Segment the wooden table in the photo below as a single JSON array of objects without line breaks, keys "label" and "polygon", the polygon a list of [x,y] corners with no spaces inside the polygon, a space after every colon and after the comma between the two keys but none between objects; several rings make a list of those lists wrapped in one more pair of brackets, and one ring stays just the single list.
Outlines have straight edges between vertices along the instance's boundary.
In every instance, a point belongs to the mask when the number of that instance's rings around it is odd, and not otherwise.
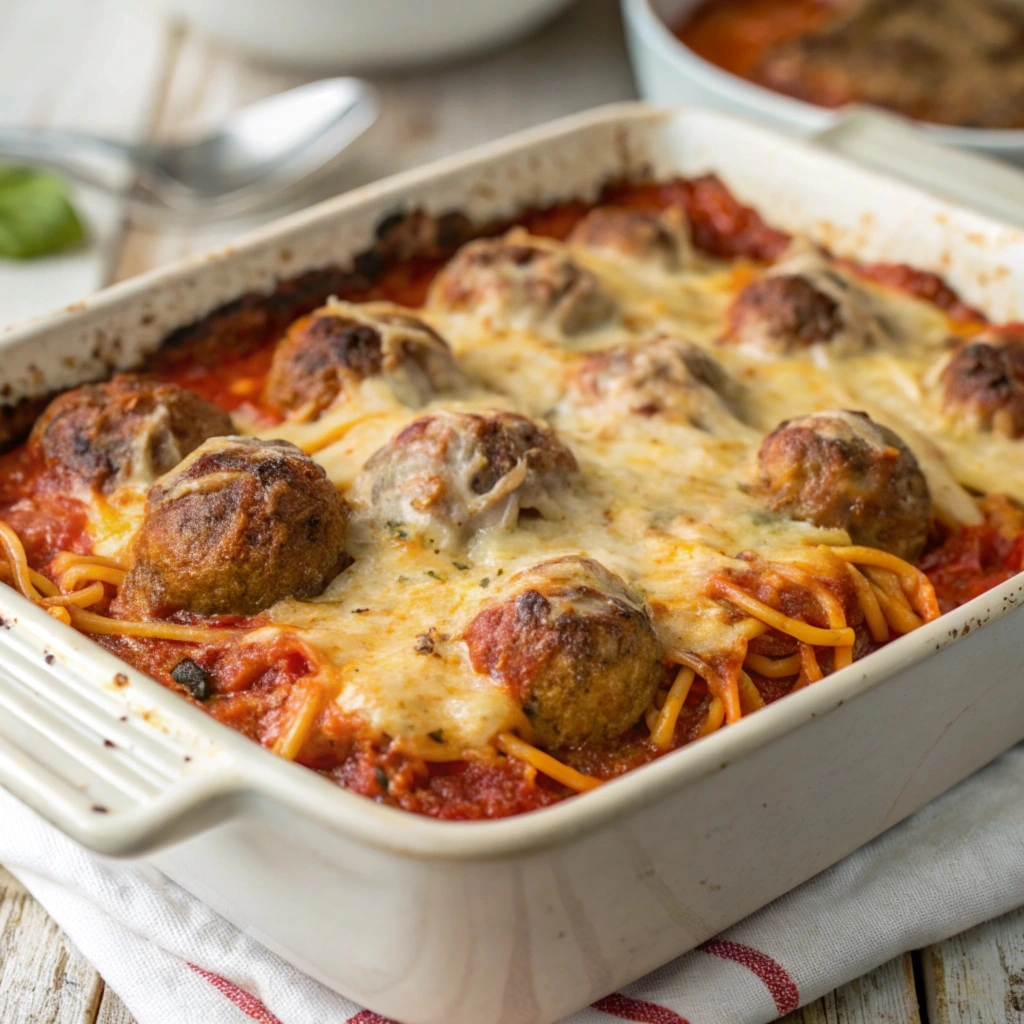
[{"label": "wooden table", "polygon": [[[126,0],[25,0],[0,6],[0,122],[88,128],[164,140],[213,122],[240,104],[306,80],[302,73],[264,68],[199,39],[186,28],[159,16],[157,5]],[[625,55],[615,0],[585,0],[542,32],[510,49],[439,71],[380,79],[383,117],[342,168],[318,189],[324,196],[553,117],[636,95]],[[786,1019],[791,1024],[854,1024],[858,1022],[980,1024],[1024,1021],[1024,910],[888,964]],[[114,993],[12,876],[0,868],[0,1023],[5,1024],[129,1024],[131,1018]],[[90,222],[93,245],[79,252],[37,265],[0,268],[0,324],[78,299],[101,285],[221,242],[244,229],[240,224],[212,226],[186,233],[144,227],[125,221],[117,205],[96,196],[75,196]]]}]

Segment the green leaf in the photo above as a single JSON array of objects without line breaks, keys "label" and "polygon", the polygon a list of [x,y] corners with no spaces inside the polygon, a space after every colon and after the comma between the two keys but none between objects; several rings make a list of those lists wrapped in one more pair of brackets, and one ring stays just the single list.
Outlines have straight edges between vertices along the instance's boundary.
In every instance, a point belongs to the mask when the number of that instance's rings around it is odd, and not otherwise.
[{"label": "green leaf", "polygon": [[76,244],[84,237],[84,229],[71,203],[62,179],[51,172],[0,165],[0,258],[28,259],[60,251]]}]

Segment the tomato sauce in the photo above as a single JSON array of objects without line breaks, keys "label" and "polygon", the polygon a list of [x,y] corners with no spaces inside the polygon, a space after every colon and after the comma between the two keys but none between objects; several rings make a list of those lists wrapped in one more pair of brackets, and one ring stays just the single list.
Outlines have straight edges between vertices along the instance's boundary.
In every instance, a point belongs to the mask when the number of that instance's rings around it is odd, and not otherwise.
[{"label": "tomato sauce", "polygon": [[939,542],[921,559],[920,566],[932,582],[941,610],[945,612],[959,606],[1006,581],[1024,569],[1024,512],[1004,497],[993,494],[980,502],[986,519],[981,524],[954,530],[943,529]]},{"label": "tomato sauce", "polygon": [[[186,387],[231,413],[240,411],[266,425],[278,421],[278,413],[261,399],[276,344],[293,321],[317,308],[331,295],[354,301],[385,299],[410,307],[423,305],[430,283],[448,255],[407,258],[352,272],[326,268],[283,282],[272,296],[247,295],[171,336],[146,369],[159,378]],[[496,755],[438,765],[408,755],[385,737],[370,735],[361,723],[329,701],[319,710],[295,760],[366,797],[422,814],[457,820],[508,816],[553,804],[572,792],[516,759]],[[279,634],[265,644],[245,643],[245,633],[266,623],[265,616],[242,620],[223,616],[202,624],[238,627],[239,635],[221,646],[124,637],[97,637],[104,647],[199,706],[217,720],[265,746],[273,748],[289,720],[288,705],[301,682],[316,673],[315,658],[297,635]],[[716,176],[606,187],[599,201],[636,210],[680,209],[689,220],[695,245],[710,256],[765,262],[779,257],[791,236],[768,225],[756,211],[737,200]],[[0,515],[23,539],[31,566],[42,570],[59,551],[90,553],[85,506],[67,494],[65,482],[25,446],[0,456]],[[938,536],[921,563],[934,585],[945,611],[1020,572],[1024,555],[1024,514],[1004,499],[984,499],[985,523]],[[956,321],[979,325],[985,318],[970,308],[937,276],[900,265],[846,263],[848,269],[874,281],[932,302]],[[642,723],[612,745],[556,754],[575,769],[606,780],[661,756]],[[564,240],[591,207],[574,201],[528,211],[518,221],[535,234]],[[707,684],[699,677],[692,685],[676,727],[673,749],[697,738],[705,722],[711,698]],[[766,704],[791,690],[793,679],[768,679],[750,674]],[[794,642],[769,632],[756,641],[753,648],[774,656],[790,654]],[[786,604],[786,594],[778,595],[786,611],[814,623],[822,618],[816,603]],[[821,4],[801,0],[793,6],[789,29]],[[708,7],[737,8],[747,0],[728,0]],[[508,224],[486,227],[485,234],[499,234]],[[767,0],[758,0],[764,13],[774,6]],[[836,593],[851,608],[850,594]]]},{"label": "tomato sauce", "polygon": [[805,33],[825,26],[836,17],[836,6],[826,0],[706,0],[672,29],[676,37],[693,52],[713,64],[738,76],[754,80],[757,70],[768,51],[776,46],[792,41]]}]

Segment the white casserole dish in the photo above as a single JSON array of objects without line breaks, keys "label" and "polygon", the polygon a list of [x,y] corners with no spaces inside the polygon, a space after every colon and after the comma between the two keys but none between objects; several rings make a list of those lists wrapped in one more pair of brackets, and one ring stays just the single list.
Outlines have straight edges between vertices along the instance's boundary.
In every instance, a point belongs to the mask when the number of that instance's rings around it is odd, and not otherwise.
[{"label": "white casserole dish", "polygon": [[[674,37],[669,27],[704,0],[622,0],[623,15],[632,63],[641,96],[655,103],[701,105],[757,119],[771,126],[802,135],[812,134],[831,127],[844,116],[844,112],[827,109],[775,92],[722,70],[691,51]],[[926,125],[921,122],[920,127],[935,142],[1019,163],[1024,162],[1024,129],[981,129]]]},{"label": "white casserole dish", "polygon": [[[0,585],[0,784],[81,843],[106,854],[141,855],[290,962],[378,1013],[412,1024],[548,1024],[627,983],[709,937],[846,855],[1024,738],[1024,648],[1019,644],[1023,575],[817,684],[590,794],[518,818],[478,823],[439,822],[376,805],[250,743]],[[372,242],[374,225],[398,208],[461,209],[481,219],[561,197],[590,196],[610,176],[719,173],[737,193],[783,227],[807,231],[836,249],[870,259],[903,260],[944,273],[965,298],[1002,320],[1022,316],[1024,234],[844,162],[823,150],[720,115],[625,105],[595,111],[342,196],[250,236],[232,247],[127,282],[1,339],[0,386],[15,396],[74,384],[113,365],[128,366],[169,331],[243,292],[331,260],[344,263]]]}]

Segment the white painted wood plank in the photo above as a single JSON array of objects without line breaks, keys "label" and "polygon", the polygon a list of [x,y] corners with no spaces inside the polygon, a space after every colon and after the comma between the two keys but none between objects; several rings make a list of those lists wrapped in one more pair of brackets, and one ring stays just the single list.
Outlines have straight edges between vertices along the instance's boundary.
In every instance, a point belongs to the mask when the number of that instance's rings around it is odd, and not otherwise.
[{"label": "white painted wood plank", "polygon": [[1024,1020],[1024,908],[982,925],[922,951],[922,970],[930,1024],[1021,1024]]},{"label": "white painted wood plank", "polygon": [[[148,122],[156,81],[160,74],[166,31],[156,3],[138,3],[133,0],[35,0],[23,3],[0,3],[0,125],[69,128],[137,138]],[[88,228],[88,243],[64,254],[23,262],[0,261],[0,327],[50,310],[86,296],[106,282],[122,229],[119,206],[100,194],[75,188],[72,197]]]},{"label": "white painted wood plank", "polygon": [[919,1012],[911,956],[905,954],[810,1005],[787,1016],[781,1024],[922,1024]]},{"label": "white painted wood plank", "polygon": [[[301,206],[396,172],[545,121],[605,103],[635,97],[616,0],[586,0],[530,38],[506,50],[449,67],[373,80],[382,98],[382,114],[377,124],[354,146],[345,162],[304,196]],[[209,126],[240,105],[308,80],[302,73],[271,70],[185,30],[179,38],[179,55],[155,124],[154,137],[163,141]],[[118,279],[225,242],[245,230],[278,214],[265,214],[259,218],[184,231],[132,225],[115,275]]]},{"label": "white painted wood plank", "polygon": [[7,1024],[94,1024],[103,989],[103,983],[94,969],[70,943],[42,908],[10,874],[0,868],[0,1020]]}]

